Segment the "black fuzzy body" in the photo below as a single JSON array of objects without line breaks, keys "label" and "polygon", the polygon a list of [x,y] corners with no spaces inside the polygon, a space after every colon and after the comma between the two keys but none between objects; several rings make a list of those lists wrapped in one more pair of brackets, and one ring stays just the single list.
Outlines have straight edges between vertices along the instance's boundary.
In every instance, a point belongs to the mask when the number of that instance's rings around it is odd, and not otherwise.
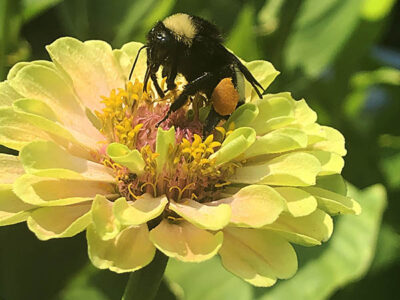
[{"label": "black fuzzy body", "polygon": [[[230,52],[222,45],[223,39],[217,27],[209,22],[199,17],[189,16],[192,25],[196,28],[196,33],[193,37],[183,38],[165,26],[163,22],[158,22],[149,32],[147,36],[147,69],[144,82],[146,87],[148,79],[151,78],[156,88],[159,95],[163,97],[164,93],[159,86],[156,73],[162,66],[162,76],[167,78],[167,91],[176,88],[175,81],[177,74],[183,75],[188,82],[179,96],[172,104],[168,113],[160,123],[164,121],[168,116],[170,112],[175,111],[184,105],[190,96],[194,96],[197,92],[203,92],[209,100],[213,91],[220,81],[225,78],[231,78],[234,85],[237,89],[237,71],[242,72],[247,80],[253,85],[260,97],[261,95],[256,86],[262,87],[235,55]],[[212,108],[206,121],[205,128],[205,132],[210,132],[222,117]]]}]

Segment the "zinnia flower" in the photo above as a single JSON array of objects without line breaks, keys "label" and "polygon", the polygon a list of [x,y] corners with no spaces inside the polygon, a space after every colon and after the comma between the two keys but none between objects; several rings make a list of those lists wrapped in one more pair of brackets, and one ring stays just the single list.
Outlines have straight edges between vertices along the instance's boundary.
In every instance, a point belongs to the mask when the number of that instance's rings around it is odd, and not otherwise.
[{"label": "zinnia flower", "polygon": [[[304,100],[295,101],[289,93],[267,94],[260,101],[249,84],[245,84],[245,103],[208,136],[201,136],[206,109],[189,104],[171,115],[158,129],[155,125],[163,118],[185,81],[181,78],[177,90],[169,92],[164,99],[159,99],[150,84],[144,93],[142,82],[146,65],[146,56],[141,56],[130,83],[127,79],[132,62],[141,44],[132,42],[115,51],[102,41],[81,42],[72,38],[62,38],[47,47],[52,60],[16,64],[0,87],[0,143],[19,152],[19,157],[2,154],[0,158],[0,226],[25,221],[40,240],[69,237],[86,230],[90,260],[96,267],[117,272],[131,272],[149,265],[158,249],[166,255],[185,262],[200,262],[219,254],[223,265],[229,271],[256,286],[272,286],[278,278],[292,277],[297,269],[297,259],[291,243],[307,246],[319,245],[331,236],[333,228],[331,215],[360,213],[359,203],[346,196],[346,186],[340,174],[344,164],[344,137],[336,130],[316,123],[317,117]],[[269,62],[255,61],[245,64],[261,84],[266,88],[278,74]],[[193,103],[201,103],[200,96]]]}]

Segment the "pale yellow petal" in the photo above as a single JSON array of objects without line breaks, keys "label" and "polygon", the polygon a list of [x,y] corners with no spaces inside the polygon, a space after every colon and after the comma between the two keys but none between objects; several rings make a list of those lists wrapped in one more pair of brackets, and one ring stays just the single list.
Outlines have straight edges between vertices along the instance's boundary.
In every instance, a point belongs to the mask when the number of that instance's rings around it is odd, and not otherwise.
[{"label": "pale yellow petal", "polygon": [[100,139],[101,135],[88,119],[83,108],[76,95],[73,88],[63,75],[53,69],[39,65],[31,64],[22,68],[9,83],[15,90],[26,98],[40,100],[47,104],[51,110],[55,112],[60,122],[68,128],[84,134],[89,137],[96,137]]},{"label": "pale yellow petal", "polygon": [[308,142],[307,134],[303,131],[298,129],[290,128],[282,128],[273,131],[267,134],[262,136],[258,136],[255,142],[246,150],[244,154],[244,158],[248,158],[266,154],[279,153],[290,151],[306,147]]},{"label": "pale yellow petal", "polygon": [[224,242],[219,252],[224,267],[229,271],[255,286],[266,287],[271,286],[276,282],[277,278],[284,279],[292,277],[295,273],[297,269],[297,259],[295,251],[289,243],[279,235],[263,230],[236,228],[228,228],[224,230]]},{"label": "pale yellow petal", "polygon": [[11,155],[0,153],[0,184],[11,184],[19,177],[25,173],[24,169],[18,157]]},{"label": "pale yellow petal", "polygon": [[310,214],[317,209],[317,200],[310,194],[301,189],[292,187],[276,187],[275,189],[286,201],[288,211],[292,216],[296,217],[300,217],[305,216]]},{"label": "pale yellow petal", "polygon": [[[268,88],[268,87],[279,74],[280,72],[276,70],[274,66],[270,62],[266,61],[258,60],[248,62],[244,62],[245,65],[256,79],[260,83],[264,90]],[[257,100],[258,96],[249,82],[246,79],[245,84],[245,92],[246,102],[252,102]]]},{"label": "pale yellow petal", "polygon": [[153,197],[149,194],[142,194],[138,199],[133,202],[127,202],[126,198],[121,198],[115,201],[114,206],[114,214],[121,224],[126,225],[138,225],[143,224],[159,216],[163,211],[169,200],[164,196],[158,197]]},{"label": "pale yellow petal", "polygon": [[200,262],[212,258],[219,250],[222,244],[223,236],[222,231],[214,234],[202,229],[200,229],[185,221],[181,221],[174,223],[164,219],[161,223],[150,232],[150,239],[158,249],[168,256],[187,262]]},{"label": "pale yellow petal", "polygon": [[[121,67],[127,80],[134,61],[137,55],[139,50],[144,44],[137,42],[131,42],[122,46],[120,52],[114,53]],[[132,80],[138,79],[138,80],[142,81],[144,77],[147,66],[147,55],[145,50],[142,50],[139,57],[134,71],[132,75]]]},{"label": "pale yellow petal", "polygon": [[160,154],[159,155],[156,159],[157,165],[157,172],[160,173],[163,171],[163,168],[168,159],[168,155],[170,148],[175,146],[175,131],[174,127],[172,127],[168,130],[164,130],[160,127],[158,127],[156,141],[156,153]]},{"label": "pale yellow petal", "polygon": [[113,183],[115,179],[111,172],[111,169],[104,166],[104,165],[83,159],[72,155],[65,149],[51,141],[35,141],[25,146],[21,151],[19,155],[21,161],[27,173],[40,176],[45,176],[57,178],[85,180],[102,181]]},{"label": "pale yellow petal", "polygon": [[294,101],[290,94],[291,93],[280,93],[276,94],[270,94],[264,95],[262,100],[258,100],[254,103],[258,106],[259,112],[257,116],[251,124],[250,126],[255,129],[258,135],[262,135],[272,130],[280,128],[292,123],[295,121],[294,108]]},{"label": "pale yellow petal", "polygon": [[258,228],[274,222],[285,208],[285,200],[271,187],[263,185],[251,185],[241,189],[241,190],[230,197],[217,201],[217,203],[226,203],[230,205],[232,213],[230,223],[242,227],[249,227]]},{"label": "pale yellow petal", "polygon": [[325,131],[326,135],[326,140],[318,142],[312,145],[312,148],[316,150],[322,150],[332,152],[337,154],[341,156],[345,156],[347,152],[345,148],[345,140],[342,134],[337,130],[333,128],[325,126],[322,126],[322,129]]},{"label": "pale yellow petal", "polygon": [[92,181],[72,180],[37,176],[29,174],[25,174],[15,181],[13,189],[17,196],[21,198],[25,202],[33,205],[48,206],[60,206],[88,201],[93,199],[97,194],[106,195],[113,194],[114,190],[113,186],[107,183]]},{"label": "pale yellow petal", "polygon": [[304,126],[312,124],[316,122],[317,120],[317,116],[316,112],[311,109],[303,98],[302,100],[295,101],[295,112],[294,110],[296,122],[303,125]]},{"label": "pale yellow petal", "polygon": [[101,239],[106,240],[112,239],[116,237],[120,230],[120,223],[116,219],[113,213],[113,207],[114,203],[110,201],[102,195],[97,195],[94,199],[92,205],[91,212],[93,225],[97,233]]},{"label": "pale yellow petal", "polygon": [[0,184],[0,226],[9,225],[25,221],[29,215],[30,211],[36,207],[23,202],[13,193],[12,189],[12,185],[6,185]]},{"label": "pale yellow petal", "polygon": [[311,194],[317,199],[318,203],[318,207],[322,209],[331,215],[342,214],[353,214],[357,215],[361,213],[361,207],[358,202],[349,197],[336,193],[332,192],[328,190],[317,187],[305,187],[304,190]]},{"label": "pale yellow petal", "polygon": [[339,174],[332,174],[334,175],[318,176],[317,179],[316,187],[317,187],[345,196],[347,196],[347,186],[345,181],[343,177]]},{"label": "pale yellow petal", "polygon": [[50,140],[51,138],[46,132],[26,121],[21,115],[14,111],[12,107],[0,107],[0,144],[12,149],[19,150],[24,146],[30,142],[36,140]]},{"label": "pale yellow petal", "polygon": [[144,172],[145,163],[142,156],[140,152],[136,149],[131,150],[125,145],[118,143],[110,143],[107,148],[107,154],[113,161],[126,167],[132,172],[139,175],[143,174]]},{"label": "pale yellow petal", "polygon": [[264,226],[264,229],[272,230],[277,233],[286,238],[288,241],[305,246],[311,246],[320,245],[322,241],[327,241],[331,236],[333,229],[333,223],[332,218],[322,210],[318,209],[309,215],[302,217],[295,217],[282,214],[277,221],[272,224]]},{"label": "pale yellow petal", "polygon": [[106,241],[101,239],[96,232],[93,226],[89,226],[87,229],[87,236],[89,257],[94,266],[100,269],[109,269],[112,271],[117,273],[132,272],[141,268],[147,265],[153,260],[156,249],[150,241],[147,225],[143,225],[139,227],[130,226],[121,231],[116,238]]},{"label": "pale yellow petal", "polygon": [[[61,138],[60,143],[66,144],[66,141],[79,146],[87,148],[91,150],[98,148],[98,142],[104,140],[104,138],[90,122],[89,127],[85,127],[85,122],[80,122],[78,117],[75,121],[78,128],[74,128],[64,125],[58,121],[58,116],[47,104],[40,100],[32,99],[24,99],[26,98],[14,101],[13,106],[14,111],[18,113],[21,118],[25,121],[55,137],[54,139]],[[90,127],[94,128],[90,134],[82,129]]]},{"label": "pale yellow petal", "polygon": [[239,168],[230,180],[233,182],[255,184],[255,183],[272,185],[293,186],[305,186],[314,185],[316,181],[316,178],[321,169],[320,162],[312,154],[297,152],[295,152],[278,156],[264,163],[252,165],[245,165],[241,168]]},{"label": "pale yellow petal", "polygon": [[215,206],[211,205],[203,204],[193,200],[189,199],[184,199],[182,203],[178,203],[170,199],[169,209],[175,212],[191,223],[200,228],[204,229],[215,230],[219,230],[225,227],[229,223],[231,215],[231,207],[227,204],[220,204]]},{"label": "pale yellow petal", "polygon": [[10,107],[13,102],[14,101],[22,97],[22,96],[15,91],[8,83],[7,81],[2,81],[4,82],[0,82],[0,107]]},{"label": "pale yellow petal", "polygon": [[91,206],[91,202],[86,202],[67,206],[53,207],[48,207],[38,208],[32,212],[28,218],[27,223],[30,230],[33,231],[40,240],[46,240],[54,238],[58,238],[71,237],[83,231],[91,222],[90,210]]},{"label": "pale yellow petal", "polygon": [[256,139],[256,133],[253,128],[247,127],[242,127],[233,131],[224,141],[221,146],[221,148],[210,156],[210,159],[215,159],[216,164],[220,165],[224,163],[228,162],[232,160],[240,155],[254,143]]},{"label": "pale yellow petal", "polygon": [[57,40],[46,48],[57,67],[65,71],[71,78],[73,82],[73,86],[84,105],[93,111],[97,110],[100,111],[103,106],[100,101],[101,96],[108,96],[113,88],[124,88],[125,79],[117,62],[114,58],[111,47],[107,43],[100,41],[95,41],[81,42],[73,38],[65,37]]},{"label": "pale yellow petal", "polygon": [[308,153],[314,156],[320,161],[321,165],[321,170],[319,174],[318,175],[320,176],[336,174],[340,174],[344,166],[344,159],[339,155],[338,154],[327,151],[317,150],[313,150],[315,151],[306,151],[306,153]]}]

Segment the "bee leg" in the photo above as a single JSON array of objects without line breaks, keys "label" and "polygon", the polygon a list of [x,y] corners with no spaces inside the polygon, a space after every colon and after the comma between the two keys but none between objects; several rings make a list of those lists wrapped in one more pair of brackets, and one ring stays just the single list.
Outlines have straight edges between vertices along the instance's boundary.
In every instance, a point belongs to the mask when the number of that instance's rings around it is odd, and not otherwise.
[{"label": "bee leg", "polygon": [[213,130],[219,122],[220,120],[224,118],[224,117],[217,113],[213,107],[211,107],[211,109],[208,115],[203,128],[203,135],[204,137],[209,135]]},{"label": "bee leg", "polygon": [[154,72],[152,75],[151,73],[151,78],[158,94],[160,98],[164,98],[165,96],[165,95],[158,83],[156,74]]},{"label": "bee leg", "polygon": [[184,105],[187,101],[190,96],[194,96],[198,92],[207,89],[211,86],[215,87],[218,83],[221,78],[209,72],[207,72],[202,75],[194,80],[188,83],[184,88],[182,92],[178,97],[171,105],[165,117],[161,121],[157,123],[157,127],[168,118],[171,113],[176,111]]},{"label": "bee leg", "polygon": [[[256,92],[260,99],[262,99],[262,95],[264,92],[265,91],[261,84],[260,84],[252,74],[247,68],[247,67],[242,64],[241,62],[236,56],[232,55],[234,61],[236,65],[243,74],[246,79],[252,86]],[[259,89],[260,87],[261,91]]]}]

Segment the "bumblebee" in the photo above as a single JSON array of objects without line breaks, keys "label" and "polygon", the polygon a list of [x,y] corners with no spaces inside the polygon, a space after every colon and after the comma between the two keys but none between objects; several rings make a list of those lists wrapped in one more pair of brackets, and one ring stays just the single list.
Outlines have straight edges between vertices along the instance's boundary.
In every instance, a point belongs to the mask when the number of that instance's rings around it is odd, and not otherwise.
[{"label": "bumblebee", "polygon": [[[147,34],[147,44],[140,49],[133,65],[129,78],[130,78],[141,50],[146,48],[147,54],[147,68],[144,80],[144,89],[147,85],[148,79],[152,80],[159,96],[163,98],[165,92],[176,88],[175,79],[179,73],[188,81],[181,93],[171,105],[168,112],[158,125],[167,119],[170,114],[183,106],[189,98],[199,93],[203,93],[212,104],[210,111],[205,122],[204,133],[210,133],[220,120],[229,116],[240,103],[238,87],[238,78],[241,72],[247,81],[252,85],[260,98],[262,98],[263,88],[250,72],[234,54],[229,51],[222,45],[223,39],[217,27],[213,24],[199,17],[186,14],[179,13],[170,16],[156,24]],[[167,90],[163,91],[160,86],[156,74],[160,67],[162,67],[162,78],[166,77]]]}]

